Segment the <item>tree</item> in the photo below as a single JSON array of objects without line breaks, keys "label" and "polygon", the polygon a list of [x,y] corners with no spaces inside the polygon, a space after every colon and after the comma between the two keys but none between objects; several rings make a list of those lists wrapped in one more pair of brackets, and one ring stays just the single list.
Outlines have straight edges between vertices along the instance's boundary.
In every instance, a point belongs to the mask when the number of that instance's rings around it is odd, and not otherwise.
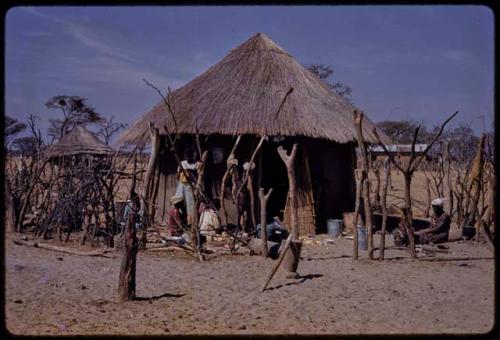
[{"label": "tree", "polygon": [[461,124],[459,126],[444,133],[441,139],[445,142],[449,142],[450,148],[449,152],[449,156],[452,161],[457,162],[463,164],[469,164],[472,160],[476,154],[477,145],[479,140],[479,138],[469,126]]},{"label": "tree", "polygon": [[100,128],[98,132],[98,135],[102,136],[106,144],[109,145],[110,142],[113,136],[119,132],[127,127],[127,124],[115,122],[114,120],[115,116],[111,116],[109,120],[105,120],[100,124]]},{"label": "tree", "polygon": [[48,135],[52,137],[52,140],[58,140],[71,131],[75,127],[79,125],[85,125],[91,123],[99,123],[104,121],[104,119],[100,113],[96,112],[94,108],[88,105],[85,98],[77,96],[58,95],[51,98],[46,102],[45,106],[50,109],[59,109],[63,114],[63,119],[55,118],[49,119],[50,124],[51,124],[48,130]]},{"label": "tree", "polygon": [[321,80],[324,81],[331,91],[347,100],[347,101],[352,102],[351,96],[352,88],[344,84],[336,82],[332,82],[328,80],[334,73],[332,66],[325,65],[321,64],[310,64],[305,67],[315,75]]},{"label": "tree", "polygon": [[411,120],[401,120],[399,121],[385,120],[375,124],[396,144],[408,144],[412,143],[414,132],[419,125],[420,127],[419,134],[416,143],[426,143],[430,136],[425,126],[421,126],[418,122]]},{"label": "tree", "polygon": [[11,150],[16,154],[20,154],[24,156],[31,156],[37,148],[38,144],[36,137],[32,136],[28,136],[24,137],[17,138],[12,142],[11,146]]},{"label": "tree", "polygon": [[25,123],[20,122],[16,119],[9,116],[5,116],[5,146],[8,150],[8,148],[11,142],[11,138],[19,133],[23,131],[28,127]]},{"label": "tree", "polygon": [[27,127],[29,127],[30,136],[20,137],[13,140],[11,144],[11,151],[15,152],[24,156],[29,156],[33,157],[37,156],[41,148],[44,143],[41,132],[37,125],[38,116],[31,114],[28,118],[28,124],[19,123],[24,125],[23,130]]},{"label": "tree", "polygon": [[376,138],[379,145],[381,145],[385,153],[389,160],[396,168],[402,172],[405,184],[405,206],[403,209],[403,217],[401,221],[403,221],[409,240],[411,258],[416,258],[415,243],[412,224],[413,220],[412,208],[411,187],[412,179],[414,172],[418,169],[419,165],[423,160],[434,144],[442,134],[446,125],[452,119],[458,114],[458,110],[455,113],[445,120],[443,124],[437,128],[435,133],[432,138],[428,140],[428,144],[425,149],[421,154],[417,155],[415,151],[415,145],[418,139],[421,127],[419,124],[413,132],[413,137],[411,143],[411,152],[409,160],[403,165],[399,164],[394,158],[394,157],[387,149],[384,143],[382,143],[375,127],[372,131]]}]

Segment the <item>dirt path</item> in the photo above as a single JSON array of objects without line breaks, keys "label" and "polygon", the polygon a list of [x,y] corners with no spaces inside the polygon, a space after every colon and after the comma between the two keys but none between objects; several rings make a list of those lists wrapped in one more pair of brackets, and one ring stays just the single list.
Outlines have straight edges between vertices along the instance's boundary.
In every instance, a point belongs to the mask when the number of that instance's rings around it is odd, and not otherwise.
[{"label": "dirt path", "polygon": [[[198,334],[313,333],[353,334],[364,333],[472,333],[489,331],[493,324],[494,262],[490,260],[431,262],[410,261],[407,252],[399,250],[387,250],[387,258],[405,258],[381,263],[362,260],[354,264],[350,257],[352,241],[343,238],[330,245],[305,245],[299,271],[303,278],[296,280],[288,280],[278,273],[264,293],[259,293],[265,277],[272,266],[272,260],[265,260],[257,256],[224,256],[202,263],[195,262],[178,254],[152,252],[140,253],[137,266],[137,295],[141,300],[118,304],[114,296],[118,277],[119,259],[76,256],[40,249],[14,245],[7,236],[6,245],[6,326],[12,333],[26,335],[49,334],[160,334],[194,333]],[[491,255],[484,244],[468,243],[448,243],[450,254],[439,254],[440,257],[457,256],[487,257]]]}]

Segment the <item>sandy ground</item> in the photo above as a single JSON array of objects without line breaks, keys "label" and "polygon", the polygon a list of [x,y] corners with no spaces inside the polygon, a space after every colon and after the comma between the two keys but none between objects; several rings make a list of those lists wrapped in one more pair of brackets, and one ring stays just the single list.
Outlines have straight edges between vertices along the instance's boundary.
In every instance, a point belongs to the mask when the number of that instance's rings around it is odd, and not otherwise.
[{"label": "sandy ground", "polygon": [[[335,244],[308,244],[304,246],[299,267],[300,279],[285,279],[282,272],[278,272],[266,291],[261,294],[260,289],[274,262],[257,256],[223,256],[201,263],[178,253],[148,251],[139,253],[137,268],[137,301],[118,303],[115,296],[120,260],[98,257],[75,256],[37,248],[15,245],[7,234],[5,263],[6,275],[6,326],[11,333],[24,335],[115,334],[297,334],[422,333],[487,333],[493,325],[494,301],[494,261],[480,258],[492,256],[485,244],[472,242],[446,244],[449,248],[449,254],[438,253],[437,257],[475,257],[475,260],[433,262],[411,261],[406,251],[390,249],[386,252],[387,261],[382,262],[366,260],[366,252],[361,252],[361,260],[354,263],[351,257],[352,241],[345,238],[335,239]],[[387,245],[393,246],[391,237]]]}]

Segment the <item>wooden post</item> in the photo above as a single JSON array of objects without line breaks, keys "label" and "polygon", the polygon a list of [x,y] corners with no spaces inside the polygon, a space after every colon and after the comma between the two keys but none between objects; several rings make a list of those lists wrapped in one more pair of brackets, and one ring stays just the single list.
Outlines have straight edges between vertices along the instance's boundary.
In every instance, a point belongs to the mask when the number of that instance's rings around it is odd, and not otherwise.
[{"label": "wooden post", "polygon": [[374,196],[375,194],[374,201],[374,205],[378,207],[380,205],[381,201],[380,192],[381,183],[380,174],[380,164],[377,159],[377,161],[373,162],[373,166],[372,167],[375,177],[375,183]]},{"label": "wooden post", "polygon": [[204,151],[201,157],[201,162],[202,164],[198,173],[196,186],[198,191],[198,192],[203,193],[204,189],[204,184],[203,186],[205,170],[207,157],[208,157],[208,151]]},{"label": "wooden post", "polygon": [[406,221],[405,226],[407,233],[409,241],[409,249],[411,258],[416,258],[417,256],[415,248],[415,242],[413,228],[412,224],[413,218],[412,212],[411,189],[412,172],[404,172],[405,190],[405,213]]},{"label": "wooden post", "polygon": [[222,225],[226,226],[228,223],[228,217],[227,212],[225,208],[225,184],[233,168],[237,163],[235,156],[235,152],[241,140],[242,135],[239,135],[236,140],[230,153],[226,161],[226,170],[222,178],[221,185],[220,193],[221,215]]},{"label": "wooden post", "polygon": [[15,225],[16,225],[14,208],[13,203],[11,192],[11,186],[9,176],[8,174],[5,174],[5,189],[4,187],[5,195],[5,224],[7,228],[10,232],[15,232]]},{"label": "wooden post", "polygon": [[82,236],[81,234],[80,243],[82,245],[84,245],[88,234],[88,229],[90,222],[90,213],[85,209],[83,221]]},{"label": "wooden post", "polygon": [[365,219],[367,231],[368,251],[368,255],[370,259],[373,259],[373,235],[372,216],[370,200],[369,182],[368,175],[368,161],[367,150],[362,131],[362,124],[364,116],[363,112],[360,112],[354,109],[354,123],[356,128],[357,136],[358,147],[360,148],[361,153],[363,176],[362,182],[363,192],[363,198],[365,215]]},{"label": "wooden post", "polygon": [[250,216],[253,229],[255,230],[256,226],[255,207],[255,197],[253,181],[253,172],[250,172],[248,176],[247,187],[247,188],[249,192],[250,200]]},{"label": "wooden post", "polygon": [[141,195],[143,199],[144,211],[150,211],[149,206],[153,202],[150,202],[151,197],[154,190],[153,186],[156,182],[154,176],[156,172],[155,170],[155,166],[157,162],[157,158],[160,147],[160,142],[159,131],[152,122],[149,122],[149,130],[151,142],[151,152],[146,170],[145,180],[144,181]]},{"label": "wooden post", "polygon": [[353,260],[358,260],[358,227],[357,229],[358,224],[358,220],[361,201],[361,194],[362,186],[361,184],[363,173],[362,169],[355,169],[356,192],[355,205],[355,210],[353,220],[353,234],[354,239],[353,246]]},{"label": "wooden post", "polygon": [[453,214],[454,202],[454,197],[452,187],[451,171],[450,156],[450,144],[448,140],[445,144],[444,148],[445,152],[444,157],[446,175],[447,193],[448,198],[449,202],[449,214],[450,218]]},{"label": "wooden post", "polygon": [[431,202],[432,201],[431,194],[430,183],[430,179],[428,178],[426,178],[426,207],[424,213],[424,217],[428,218],[430,214]]},{"label": "wooden post", "polygon": [[488,170],[487,174],[488,178],[488,186],[486,194],[485,204],[487,205],[487,210],[483,219],[488,227],[494,221],[495,217],[495,195],[496,191],[495,186],[496,185],[495,176],[494,165],[490,162],[488,162],[486,167]]},{"label": "wooden post", "polygon": [[382,216],[381,237],[379,255],[379,259],[380,261],[384,260],[385,246],[386,227],[387,217],[387,191],[389,182],[390,164],[388,160],[384,164],[384,184],[382,188],[381,204],[382,208]]},{"label": "wooden post", "polygon": [[260,209],[260,221],[261,229],[260,233],[261,233],[260,237],[262,241],[262,248],[261,253],[264,258],[268,257],[267,238],[267,203],[270,196],[274,188],[270,188],[266,195],[263,187],[259,189]]},{"label": "wooden post", "polygon": [[[471,180],[471,192],[472,200],[471,205],[469,208],[469,221],[475,224],[475,219],[476,213],[479,209],[479,201],[482,188],[482,180],[484,164],[484,159],[483,155],[485,142],[485,136],[483,133],[479,139],[477,151],[472,167],[471,171],[472,175]],[[479,235],[481,223],[476,225],[476,241],[479,241]]]},{"label": "wooden post", "polygon": [[290,155],[288,155],[286,150],[284,150],[282,146],[278,146],[277,150],[287,169],[289,184],[289,193],[291,212],[291,228],[294,241],[298,238],[298,219],[296,191],[296,181],[294,167],[294,162],[296,157],[297,149],[297,143],[294,143],[292,150]]},{"label": "wooden post", "polygon": [[135,212],[133,211],[129,214],[123,241],[122,254],[118,289],[118,293],[120,301],[129,301],[135,299],[136,273],[136,257],[138,245],[138,241],[136,236],[135,223]]},{"label": "wooden post", "polygon": [[[137,212],[133,208],[131,212],[128,216],[126,227],[123,237],[123,241],[119,279],[118,290],[118,294],[120,301],[129,301],[135,299],[136,273],[136,259],[138,248],[138,241],[136,236],[135,221]],[[133,177],[129,197],[131,198],[133,191],[135,193],[137,165],[137,156],[135,153],[134,158]]]}]

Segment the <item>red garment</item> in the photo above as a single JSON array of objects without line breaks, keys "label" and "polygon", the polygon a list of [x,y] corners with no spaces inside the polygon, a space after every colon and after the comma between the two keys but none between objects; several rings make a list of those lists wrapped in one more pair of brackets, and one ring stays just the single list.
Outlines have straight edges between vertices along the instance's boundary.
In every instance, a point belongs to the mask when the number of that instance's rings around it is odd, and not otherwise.
[{"label": "red garment", "polygon": [[181,216],[179,209],[175,207],[172,207],[168,212],[168,220],[167,227],[171,237],[177,236],[181,236],[183,232],[183,230],[181,226],[182,225]]}]

